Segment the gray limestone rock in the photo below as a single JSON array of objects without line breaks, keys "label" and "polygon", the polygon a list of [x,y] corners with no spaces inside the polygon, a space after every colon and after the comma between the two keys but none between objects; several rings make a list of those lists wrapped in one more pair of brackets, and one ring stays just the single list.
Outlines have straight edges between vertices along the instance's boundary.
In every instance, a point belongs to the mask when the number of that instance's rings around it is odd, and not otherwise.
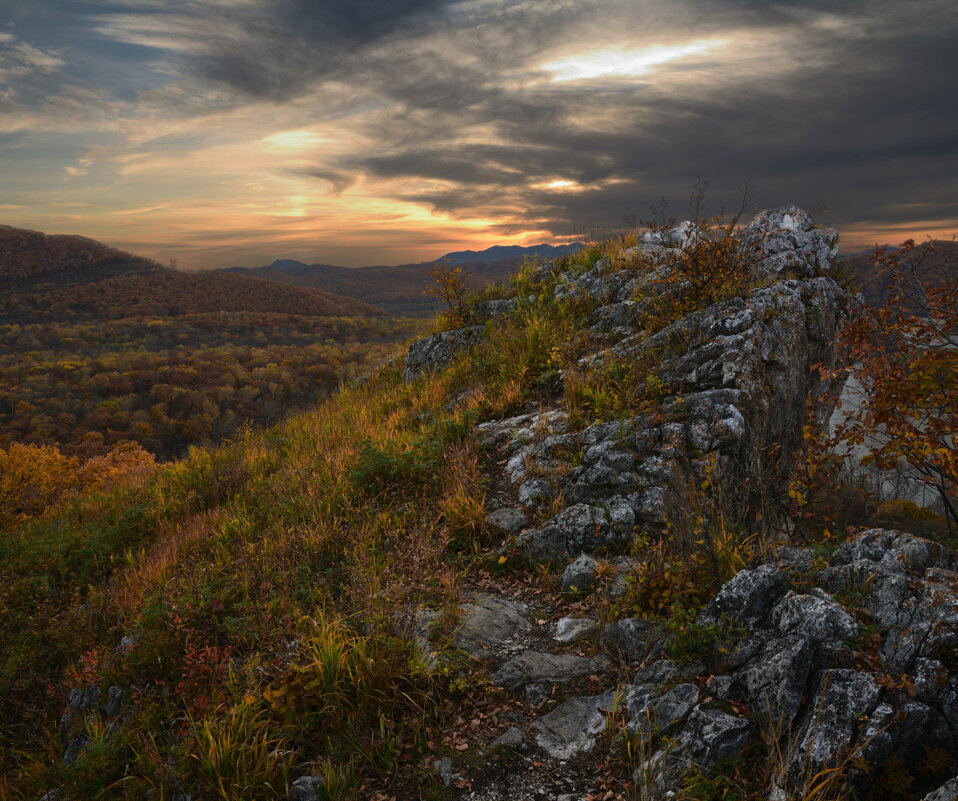
[{"label": "gray limestone rock", "polygon": [[771,565],[763,565],[754,569],[741,571],[722,587],[713,600],[702,611],[696,620],[699,625],[713,625],[726,616],[742,622],[763,616],[785,593],[787,588],[787,581],[782,571]]},{"label": "gray limestone rock", "polygon": [[928,793],[921,801],[958,801],[958,777],[955,777],[944,784],[936,790]]},{"label": "gray limestone rock", "polygon": [[753,727],[749,721],[700,704],[691,713],[684,729],[676,739],[672,751],[686,758],[697,767],[707,767],[724,760],[737,758],[752,739]]},{"label": "gray limestone rock", "polygon": [[828,271],[838,254],[838,234],[834,229],[816,228],[810,214],[795,206],[786,206],[761,212],[743,229],[742,240],[745,246],[753,251],[758,260],[754,269],[759,276],[777,277],[789,273],[803,277],[810,277],[817,271]]},{"label": "gray limestone rock", "polygon": [[474,658],[481,659],[491,658],[494,654],[490,649],[503,644],[514,636],[531,630],[531,625],[521,614],[522,607],[515,602],[489,596],[479,596],[471,603],[465,603],[460,606],[463,613],[460,628],[456,637],[456,645]]},{"label": "gray limestone rock", "polygon": [[522,509],[518,508],[505,507],[492,512],[485,517],[486,524],[507,535],[519,532],[529,524],[529,517]]},{"label": "gray limestone rock", "polygon": [[556,629],[553,638],[556,641],[562,643],[570,643],[586,636],[596,628],[597,624],[596,620],[589,618],[573,618],[565,617],[560,619],[556,623]]},{"label": "gray limestone rock", "polygon": [[665,659],[660,659],[640,669],[634,678],[633,683],[636,685],[660,685],[673,681],[679,677],[679,671],[675,664],[669,660]]},{"label": "gray limestone rock", "polygon": [[505,299],[494,299],[477,303],[470,308],[471,319],[475,322],[482,322],[499,318],[509,315],[516,311],[518,304],[518,299],[514,297]]},{"label": "gray limestone rock", "polygon": [[540,684],[549,685],[562,683],[603,671],[607,668],[608,663],[605,659],[597,657],[582,657],[571,654],[553,654],[534,651],[526,651],[509,660],[490,677],[493,683],[514,693],[529,684]]},{"label": "gray limestone rock", "polygon": [[113,718],[119,715],[126,704],[126,693],[120,688],[116,686],[110,686],[107,693],[108,697],[104,710],[107,716]]},{"label": "gray limestone rock", "polygon": [[575,697],[566,701],[547,714],[537,719],[533,727],[536,734],[536,743],[553,757],[559,759],[568,759],[575,754],[588,751],[595,746],[596,738],[606,727],[606,714],[613,711],[616,694],[614,690],[596,696],[588,697]]},{"label": "gray limestone rock", "polygon": [[102,691],[100,687],[94,683],[84,688],[79,688],[71,690],[68,695],[68,703],[70,708],[80,713],[96,708],[100,703],[102,696]]},{"label": "gray limestone rock", "polygon": [[490,747],[505,747],[512,748],[521,747],[524,743],[524,736],[518,728],[514,727],[510,727],[509,729],[490,743]]},{"label": "gray limestone rock", "polygon": [[853,618],[830,596],[819,588],[814,588],[807,594],[790,593],[772,609],[771,620],[782,635],[796,635],[806,639],[815,646],[814,656],[821,667],[828,666],[836,654],[845,647],[844,640],[855,637],[858,633],[858,627]]},{"label": "gray limestone rock", "polygon": [[448,365],[456,354],[470,348],[479,340],[484,329],[480,326],[469,326],[462,328],[438,333],[417,340],[409,347],[402,376],[405,381],[411,381],[426,372],[438,370]]},{"label": "gray limestone rock", "polygon": [[453,760],[447,756],[434,761],[433,766],[438,773],[443,784],[448,787],[461,777],[454,770]]},{"label": "gray limestone rock", "polygon": [[596,560],[586,554],[582,554],[567,565],[563,572],[561,579],[561,584],[563,591],[567,592],[573,589],[587,589],[593,582],[598,564]]},{"label": "gray limestone rock", "polygon": [[325,786],[325,781],[322,777],[312,776],[303,776],[294,780],[291,785],[289,795],[290,801],[317,801],[319,794]]},{"label": "gray limestone rock", "polygon": [[638,662],[646,657],[650,647],[657,639],[659,635],[659,631],[652,622],[641,618],[629,618],[607,624],[603,633],[603,640],[615,646],[630,660]]},{"label": "gray limestone rock", "polygon": [[802,717],[791,746],[791,752],[785,768],[787,777],[793,786],[801,788],[803,781],[837,764],[840,754],[845,753],[855,738],[860,720],[878,707],[881,689],[871,675],[853,670],[836,669],[823,671],[819,680],[818,687]]},{"label": "gray limestone rock", "polygon": [[62,765],[68,767],[74,765],[82,751],[89,742],[89,738],[84,734],[80,734],[71,739],[64,753],[62,760]]},{"label": "gray limestone rock", "polygon": [[800,633],[769,641],[755,659],[751,660],[743,675],[750,705],[770,731],[778,733],[787,732],[800,709],[808,677],[812,668],[814,649],[809,639]]},{"label": "gray limestone rock", "polygon": [[648,736],[652,734],[667,735],[676,730],[689,715],[699,700],[699,690],[694,684],[681,684],[649,700],[644,708],[635,711],[628,725],[629,730]]}]

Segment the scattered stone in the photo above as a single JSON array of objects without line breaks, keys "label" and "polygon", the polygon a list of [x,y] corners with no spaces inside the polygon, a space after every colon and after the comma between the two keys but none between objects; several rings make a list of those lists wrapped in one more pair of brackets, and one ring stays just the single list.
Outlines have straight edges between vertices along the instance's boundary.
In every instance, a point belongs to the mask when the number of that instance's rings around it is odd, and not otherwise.
[{"label": "scattered stone", "polygon": [[293,780],[290,790],[289,797],[290,801],[317,801],[319,794],[325,786],[325,780],[321,777],[307,776],[303,776]]},{"label": "scattered stone", "polygon": [[471,656],[478,659],[487,659],[493,656],[492,648],[502,645],[516,635],[532,630],[531,625],[520,613],[523,607],[513,601],[489,596],[479,596],[471,603],[465,603],[460,606],[463,614],[460,628],[456,637],[456,645]]},{"label": "scattered stone", "polygon": [[597,561],[586,554],[582,554],[567,565],[563,572],[561,579],[561,584],[563,591],[567,592],[573,589],[586,589],[592,585],[598,565]]},{"label": "scattered stone", "polygon": [[491,742],[491,747],[507,747],[511,748],[520,747],[524,744],[524,736],[518,728],[514,727],[510,727],[507,731]]},{"label": "scattered stone", "polygon": [[616,695],[615,691],[609,691],[600,695],[589,697],[575,697],[566,701],[547,714],[536,720],[534,727],[537,744],[557,759],[567,759],[575,754],[590,750],[595,745],[596,737],[606,728],[606,713],[612,712]]},{"label": "scattered stone", "polygon": [[534,651],[526,651],[510,659],[497,671],[490,676],[493,683],[511,692],[515,692],[530,684],[554,685],[566,682],[606,670],[608,664],[605,659],[597,657],[582,657],[571,654],[553,654]]},{"label": "scattered stone", "polygon": [[506,507],[495,511],[486,516],[485,520],[486,524],[496,529],[506,535],[513,534],[519,532],[529,524],[529,517],[522,509]]},{"label": "scattered stone", "polygon": [[558,620],[556,624],[556,631],[553,639],[561,643],[567,643],[572,642],[585,636],[595,629],[597,623],[594,619],[586,618],[571,618],[565,617]]},{"label": "scattered stone", "polygon": [[433,766],[437,771],[443,784],[448,787],[461,778],[459,774],[455,773],[453,763],[451,758],[447,756],[434,761]]}]

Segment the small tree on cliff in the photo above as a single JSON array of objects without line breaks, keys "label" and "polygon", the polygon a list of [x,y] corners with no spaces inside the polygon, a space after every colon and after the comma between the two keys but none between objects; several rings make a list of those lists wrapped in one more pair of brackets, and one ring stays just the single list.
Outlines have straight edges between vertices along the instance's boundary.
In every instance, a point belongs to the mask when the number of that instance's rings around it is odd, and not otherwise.
[{"label": "small tree on cliff", "polygon": [[464,323],[466,318],[465,303],[465,296],[468,290],[468,286],[462,276],[462,268],[449,265],[445,260],[436,264],[430,271],[430,276],[436,281],[436,286],[427,289],[426,293],[435,295],[447,303],[453,316],[458,323]]},{"label": "small tree on cliff", "polygon": [[873,268],[891,270],[891,291],[887,302],[877,307],[863,306],[850,320],[838,340],[862,388],[862,406],[847,417],[833,439],[868,447],[867,460],[882,470],[905,469],[912,477],[936,487],[950,526],[957,524],[958,464],[955,435],[958,430],[958,279],[948,279],[934,286],[922,279],[922,264],[935,248],[931,241],[918,246],[910,239],[896,253],[880,247],[872,256]]}]

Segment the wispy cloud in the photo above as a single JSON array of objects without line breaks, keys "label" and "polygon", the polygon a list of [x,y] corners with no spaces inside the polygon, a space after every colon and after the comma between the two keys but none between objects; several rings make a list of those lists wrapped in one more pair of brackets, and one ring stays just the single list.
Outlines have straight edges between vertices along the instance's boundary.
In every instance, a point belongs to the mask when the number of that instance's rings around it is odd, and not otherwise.
[{"label": "wispy cloud", "polygon": [[856,232],[886,227],[890,234],[929,220],[958,221],[958,195],[951,179],[958,168],[958,108],[948,101],[956,92],[958,16],[952,0],[917,0],[909,5],[850,0],[840,7],[815,0],[770,4],[747,0],[348,0],[183,0],[114,0],[102,4],[36,0],[34,13],[53,23],[0,31],[0,168],[0,202],[27,208],[4,216],[35,227],[64,224],[53,202],[81,198],[92,203],[83,219],[86,234],[159,248],[159,233],[199,263],[269,258],[308,251],[315,260],[361,263],[404,260],[421,243],[415,258],[427,258],[438,243],[488,245],[500,237],[564,237],[584,228],[619,225],[625,218],[643,217],[660,196],[677,197],[676,214],[698,174],[709,180],[712,206],[736,206],[740,184],[758,182],[758,203],[827,204],[830,223]]}]

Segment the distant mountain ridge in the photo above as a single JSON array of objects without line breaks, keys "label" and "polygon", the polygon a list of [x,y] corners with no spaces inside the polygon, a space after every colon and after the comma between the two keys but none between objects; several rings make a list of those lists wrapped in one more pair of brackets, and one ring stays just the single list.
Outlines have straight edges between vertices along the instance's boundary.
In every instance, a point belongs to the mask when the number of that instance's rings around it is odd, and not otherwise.
[{"label": "distant mountain ridge", "polygon": [[435,312],[440,304],[426,293],[434,284],[430,271],[436,264],[445,263],[462,269],[464,280],[474,288],[505,280],[528,258],[540,258],[546,261],[577,252],[586,247],[579,242],[565,245],[494,246],[482,251],[461,251],[448,253],[434,261],[388,266],[375,266],[352,268],[323,264],[306,264],[297,260],[279,259],[267,266],[256,268],[230,267],[221,271],[246,275],[299,286],[317,288],[374,305],[390,313],[404,315],[427,315]]},{"label": "distant mountain ridge", "polygon": [[554,259],[580,252],[586,246],[580,242],[561,245],[541,244],[530,246],[493,246],[481,251],[466,250],[448,253],[436,260],[436,263],[443,262],[453,265],[457,265],[479,261],[489,262],[520,257],[538,257],[548,260]]},{"label": "distant mountain ridge", "polygon": [[248,312],[313,316],[380,316],[381,310],[356,299],[338,296],[314,286],[291,286],[289,282],[265,281],[254,275],[233,275],[218,271],[182,272],[168,269],[151,260],[113,249],[92,239],[67,235],[50,235],[0,225],[0,322],[16,323],[119,319],[125,317]]}]

